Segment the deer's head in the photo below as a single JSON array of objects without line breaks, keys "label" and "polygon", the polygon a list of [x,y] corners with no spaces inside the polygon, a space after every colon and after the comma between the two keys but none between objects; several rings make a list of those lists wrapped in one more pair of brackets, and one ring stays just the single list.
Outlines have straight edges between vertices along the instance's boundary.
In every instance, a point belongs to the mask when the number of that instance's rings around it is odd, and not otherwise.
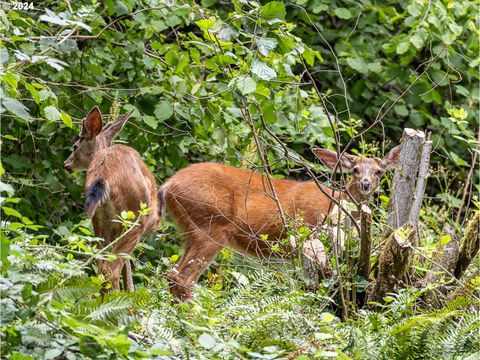
[{"label": "deer's head", "polygon": [[357,156],[345,153],[339,159],[336,152],[330,150],[318,148],[313,149],[314,154],[327,166],[332,169],[346,173],[351,173],[351,178],[347,186],[348,191],[356,201],[361,202],[368,200],[373,192],[378,186],[381,178],[386,171],[394,167],[396,164],[401,147],[397,146],[392,149],[383,159]]},{"label": "deer's head", "polygon": [[88,114],[86,118],[83,120],[81,129],[78,140],[73,144],[73,151],[69,157],[64,161],[64,167],[68,172],[79,171],[88,169],[90,163],[95,153],[99,150],[109,147],[114,137],[119,133],[126,121],[130,116],[132,112],[119,117],[115,122],[103,126],[101,111],[95,106]]}]

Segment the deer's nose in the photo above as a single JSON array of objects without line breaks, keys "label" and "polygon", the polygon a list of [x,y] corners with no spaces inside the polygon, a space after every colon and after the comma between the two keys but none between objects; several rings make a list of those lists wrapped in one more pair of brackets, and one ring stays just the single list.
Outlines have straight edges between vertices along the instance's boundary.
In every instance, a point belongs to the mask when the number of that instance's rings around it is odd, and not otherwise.
[{"label": "deer's nose", "polygon": [[70,162],[69,161],[65,161],[64,164],[64,169],[69,172],[71,172]]},{"label": "deer's nose", "polygon": [[360,183],[361,190],[366,191],[371,189],[372,185],[370,181],[371,180],[365,179],[363,179]]}]

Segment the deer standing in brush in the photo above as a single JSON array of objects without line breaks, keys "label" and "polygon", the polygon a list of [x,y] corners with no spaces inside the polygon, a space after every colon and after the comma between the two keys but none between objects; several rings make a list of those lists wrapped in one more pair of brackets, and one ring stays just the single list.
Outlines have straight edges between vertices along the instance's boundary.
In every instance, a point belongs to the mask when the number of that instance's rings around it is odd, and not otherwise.
[{"label": "deer standing in brush", "polygon": [[[179,299],[186,300],[191,298],[193,285],[223,247],[228,247],[245,254],[268,256],[272,253],[272,244],[279,242],[285,234],[285,228],[281,215],[294,219],[301,215],[307,225],[315,226],[322,221],[334,205],[332,200],[352,199],[359,203],[367,203],[372,193],[378,186],[383,173],[395,165],[401,147],[396,146],[383,159],[359,157],[344,153],[339,160],[336,152],[324,149],[313,149],[315,155],[327,166],[333,169],[340,165],[342,172],[349,172],[353,175],[347,185],[347,191],[338,192],[322,185],[320,190],[314,181],[304,182],[280,179],[271,179],[277,199],[272,198],[267,180],[264,175],[255,172],[214,163],[201,163],[192,165],[179,171],[162,186],[159,193],[162,205],[185,238],[186,243],[184,256],[168,275],[171,293]],[[278,204],[282,209],[281,213]]]},{"label": "deer standing in brush", "polygon": [[[65,169],[70,172],[74,171],[87,170],[87,174],[85,186],[86,194],[86,213],[92,220],[95,236],[105,240],[99,243],[99,247],[111,246],[110,251],[115,254],[130,254],[141,237],[147,230],[154,229],[158,223],[157,198],[157,190],[154,177],[147,168],[138,152],[131,147],[119,144],[111,146],[112,140],[121,130],[131,113],[121,116],[114,122],[103,125],[101,111],[95,106],[89,113],[83,122],[79,138],[75,143],[73,152],[64,163]],[[114,290],[120,290],[119,280],[123,269],[124,288],[128,291],[134,291],[129,261],[121,257],[117,257],[114,261],[98,260],[98,270],[109,280]],[[133,211],[137,216],[143,202],[151,211],[146,215],[142,215],[134,226],[126,231],[122,224],[115,220],[122,211]]]}]

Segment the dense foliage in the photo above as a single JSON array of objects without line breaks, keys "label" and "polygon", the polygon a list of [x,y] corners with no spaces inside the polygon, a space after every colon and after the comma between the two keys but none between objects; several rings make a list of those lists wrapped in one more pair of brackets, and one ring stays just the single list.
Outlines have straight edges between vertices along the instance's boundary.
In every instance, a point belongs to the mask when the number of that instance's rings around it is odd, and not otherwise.
[{"label": "dense foliage", "polygon": [[[427,290],[444,284],[417,284],[389,297],[382,311],[363,310],[346,322],[338,319],[335,281],[325,283],[317,293],[306,292],[299,269],[293,264],[263,264],[251,259],[240,259],[225,249],[203,280],[194,303],[171,306],[165,276],[168,266],[176,261],[182,248],[168,219],[157,233],[145,238],[134,254],[136,293],[99,295],[101,279],[95,277],[94,259],[110,255],[99,252],[83,209],[83,174],[67,174],[62,168],[82,119],[94,104],[110,116],[134,109],[133,116],[118,138],[140,152],[160,184],[177,170],[198,161],[217,161],[253,169],[261,164],[261,152],[276,176],[307,178],[302,165],[313,160],[311,145],[348,148],[351,152],[379,156],[398,142],[405,126],[431,130],[434,150],[425,206],[420,226],[421,242],[415,272],[429,272],[431,255],[439,242],[450,241],[439,234],[447,221],[458,229],[478,206],[478,172],[469,175],[477,144],[479,89],[479,19],[474,1],[409,1],[393,3],[342,0],[246,1],[204,1],[117,0],[78,2],[48,0],[34,4],[34,10],[0,10],[1,109],[2,165],[1,282],[0,293],[2,358],[161,358],[170,356],[200,358],[304,358],[337,356],[341,358],[457,358],[478,355],[479,322],[472,310],[479,298],[468,296],[443,301],[444,308],[426,310],[422,298]],[[379,244],[389,194],[378,196],[373,235]]]}]

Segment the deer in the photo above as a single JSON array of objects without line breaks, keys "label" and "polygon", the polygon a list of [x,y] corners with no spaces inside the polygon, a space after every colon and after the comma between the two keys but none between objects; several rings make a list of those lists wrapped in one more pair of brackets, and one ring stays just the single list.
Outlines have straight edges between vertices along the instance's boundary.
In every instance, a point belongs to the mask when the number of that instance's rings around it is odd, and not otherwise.
[{"label": "deer", "polygon": [[[78,139],[73,146],[73,151],[64,163],[64,168],[69,172],[86,170],[85,192],[86,196],[85,208],[87,215],[92,221],[95,236],[104,239],[97,244],[99,248],[111,247],[111,252],[117,255],[131,253],[141,237],[144,233],[157,227],[159,220],[157,206],[157,188],[155,179],[143,161],[140,155],[134,148],[120,144],[111,145],[113,139],[122,129],[132,112],[118,117],[116,121],[103,126],[102,115],[99,108],[94,106],[83,121]],[[130,262],[118,255],[113,261],[99,260],[97,264],[99,272],[103,274],[114,290],[120,290],[120,276],[123,272],[124,289],[129,292],[134,291]],[[118,216],[124,211],[131,211],[138,215],[143,203],[151,210],[145,215],[139,216],[133,226],[125,231],[123,224],[118,220]],[[105,292],[106,286],[101,291]]]},{"label": "deer", "polygon": [[[384,173],[395,166],[401,146],[396,146],[382,159],[352,155],[344,152],[340,157],[335,151],[314,147],[313,152],[327,167],[352,174],[345,191],[334,190],[315,181],[300,181],[272,178],[267,182],[264,174],[217,163],[201,163],[193,164],[177,172],[160,187],[159,194],[162,210],[166,212],[183,236],[185,243],[185,251],[180,260],[167,275],[171,293],[176,301],[187,301],[192,298],[194,285],[204,271],[224,247],[246,255],[261,256],[272,256],[272,244],[279,244],[285,233],[285,226],[282,220],[282,215],[295,219],[300,213],[305,224],[314,228],[331,210],[336,200],[349,199],[361,204],[368,202]],[[275,189],[276,198],[270,194],[269,183]]]}]

